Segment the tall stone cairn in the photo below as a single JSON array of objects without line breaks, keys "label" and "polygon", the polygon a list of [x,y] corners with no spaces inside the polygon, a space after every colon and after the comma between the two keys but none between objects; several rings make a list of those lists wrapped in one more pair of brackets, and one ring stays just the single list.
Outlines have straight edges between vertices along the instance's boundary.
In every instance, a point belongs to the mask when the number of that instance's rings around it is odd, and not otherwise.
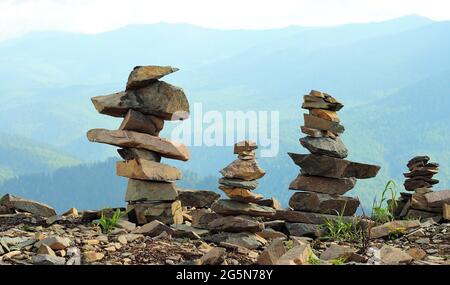
[{"label": "tall stone cairn", "polygon": [[182,144],[159,137],[159,133],[163,129],[165,120],[182,120],[189,117],[189,104],[185,94],[182,89],[159,80],[164,76],[179,70],[169,66],[136,66],[129,76],[125,91],[103,96],[93,97],[92,102],[99,113],[115,117],[123,117],[123,121],[117,130],[95,129],[88,131],[87,136],[90,142],[103,143],[120,147],[117,152],[125,160],[117,162],[116,166],[117,176],[128,177],[128,186],[126,191],[125,200],[128,204],[128,215],[130,220],[139,224],[144,224],[156,219],[167,224],[178,224],[183,222],[181,207],[175,181],[181,179],[181,172],[176,168],[160,162],[162,157],[185,161],[189,160],[189,150]]},{"label": "tall stone cairn", "polygon": [[[348,154],[348,150],[342,141],[341,136],[345,130],[337,113],[344,106],[329,94],[312,90],[309,95],[305,95],[302,108],[309,110],[309,114],[304,114],[304,126],[301,126],[301,132],[308,135],[300,139],[300,144],[312,154],[304,154],[288,153],[296,165],[301,168],[300,175],[290,184],[289,189],[298,191],[289,199],[289,205],[294,211],[332,215],[342,214],[346,216],[353,216],[360,204],[358,199],[342,195],[354,188],[357,179],[365,179],[375,177],[379,170],[379,166],[360,163],[345,160]],[[311,221],[320,223],[322,219],[318,218]]]},{"label": "tall stone cairn", "polygon": [[209,230],[229,232],[252,232],[261,231],[264,227],[258,218],[274,216],[276,208],[280,208],[279,204],[274,198],[270,199],[266,199],[261,195],[254,192],[258,185],[257,180],[261,178],[265,175],[265,171],[260,168],[256,160],[255,151],[257,147],[256,143],[247,140],[234,144],[234,154],[238,155],[238,158],[220,171],[223,177],[219,179],[219,189],[222,190],[229,199],[221,199],[212,204],[211,209],[218,215],[215,220],[209,223],[207,227]]},{"label": "tall stone cairn", "polygon": [[408,172],[403,174],[405,178],[404,187],[407,192],[400,193],[400,197],[397,202],[397,206],[395,212],[395,216],[399,218],[413,219],[418,218],[433,218],[439,221],[442,217],[443,207],[446,202],[450,203],[450,190],[444,190],[435,192],[432,190],[433,186],[439,183],[439,180],[432,178],[439,172],[439,164],[434,162],[430,162],[430,156],[416,156],[407,163]]}]

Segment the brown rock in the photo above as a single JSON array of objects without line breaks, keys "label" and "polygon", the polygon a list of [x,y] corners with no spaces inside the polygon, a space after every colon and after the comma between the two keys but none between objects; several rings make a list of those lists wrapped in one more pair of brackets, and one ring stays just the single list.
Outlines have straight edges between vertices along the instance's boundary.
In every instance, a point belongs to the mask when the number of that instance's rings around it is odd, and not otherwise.
[{"label": "brown rock", "polygon": [[164,164],[143,159],[133,159],[135,160],[121,161],[116,162],[116,171],[117,175],[134,179],[145,180],[157,181],[162,182],[168,182],[181,179],[181,172],[177,168]]},{"label": "brown rock", "polygon": [[79,215],[78,210],[75,208],[70,208],[69,210],[62,214],[62,216],[71,217],[78,217]]},{"label": "brown rock", "polygon": [[149,115],[145,115],[137,111],[129,110],[118,130],[126,130],[149,134],[157,137],[164,126],[164,120],[155,116]]},{"label": "brown rock", "polygon": [[412,191],[418,188],[429,188],[438,183],[439,183],[439,180],[426,177],[422,176],[417,176],[405,180],[404,185],[405,189],[409,191]]},{"label": "brown rock", "polygon": [[259,200],[255,202],[257,204],[263,206],[265,206],[273,208],[277,210],[282,209],[282,207],[280,203],[276,198],[272,197],[273,198]]},{"label": "brown rock", "polygon": [[322,260],[330,260],[343,258],[346,259],[352,254],[357,252],[357,250],[349,246],[340,245],[332,243],[324,252],[321,253],[320,258]]},{"label": "brown rock", "polygon": [[220,195],[216,192],[204,190],[196,190],[178,189],[179,200],[180,200],[183,207],[189,207],[202,208],[211,207],[212,203],[213,203],[220,198]]},{"label": "brown rock", "polygon": [[121,157],[125,160],[142,159],[143,159],[156,162],[160,162],[161,160],[161,155],[155,152],[147,150],[134,148],[125,148],[121,149],[118,149],[117,151]]},{"label": "brown rock", "polygon": [[288,153],[294,163],[300,167],[305,174],[316,176],[320,176],[332,178],[345,178],[354,177],[358,179],[363,179],[375,177],[380,169],[380,166],[354,162],[322,155],[308,155],[292,153]]},{"label": "brown rock", "polygon": [[239,152],[238,159],[243,160],[251,160],[256,158],[256,152],[254,151],[244,151],[240,153]]},{"label": "brown rock", "polygon": [[136,229],[131,233],[136,234],[141,234],[153,237],[160,235],[162,232],[166,232],[167,234],[171,234],[175,231],[174,230],[157,220],[155,220],[151,222],[146,224],[139,228]]},{"label": "brown rock", "polygon": [[153,115],[168,120],[181,120],[189,118],[189,103],[182,89],[161,81],[158,81],[150,85],[136,90],[126,91],[104,96],[98,96],[91,99],[95,107],[99,113],[116,117],[124,117],[130,108],[146,115]]},{"label": "brown rock", "polygon": [[382,263],[387,265],[406,264],[410,264],[413,259],[411,256],[402,250],[401,249],[386,245],[385,245],[381,248],[380,252],[381,260]]},{"label": "brown rock", "polygon": [[125,201],[130,202],[147,201],[173,201],[177,199],[178,193],[176,187],[174,183],[162,182],[145,181],[141,180],[129,179],[125,199]]},{"label": "brown rock", "polygon": [[200,262],[201,265],[219,265],[223,263],[225,259],[225,255],[226,251],[224,248],[216,247],[215,247],[201,257]]},{"label": "brown rock", "polygon": [[251,217],[239,216],[226,216],[215,219],[208,224],[208,229],[213,231],[236,232],[250,232],[254,233],[262,231],[264,228],[264,224],[250,218]]},{"label": "brown rock", "polygon": [[401,232],[406,233],[406,231],[420,226],[420,222],[417,220],[397,220],[399,221],[394,221],[390,222],[374,227],[371,228],[370,233],[370,238],[375,239],[388,236],[393,233],[396,233]]},{"label": "brown rock", "polygon": [[406,253],[411,256],[414,260],[418,261],[423,259],[426,255],[426,252],[420,248],[411,248],[407,250]]},{"label": "brown rock", "polygon": [[159,79],[166,75],[170,74],[179,70],[178,68],[174,68],[169,66],[136,66],[130,74],[127,83],[126,90],[130,90],[135,89],[149,85],[155,82]]},{"label": "brown rock", "polygon": [[302,108],[305,109],[322,109],[334,111],[339,111],[344,106],[333,98],[329,94],[328,97],[322,98],[316,96],[306,95],[304,97],[304,103],[302,104]]},{"label": "brown rock", "polygon": [[288,251],[280,257],[276,263],[276,265],[305,265],[309,264],[308,259],[309,261],[309,258],[312,253],[310,246],[307,244],[302,244],[296,246]]},{"label": "brown rock", "polygon": [[265,175],[265,171],[260,168],[256,160],[238,160],[240,159],[234,161],[222,170],[220,172],[225,178],[232,179],[242,179],[248,181],[259,179]]},{"label": "brown rock", "polygon": [[92,251],[88,251],[83,253],[83,257],[85,262],[90,263],[102,260],[103,259],[105,255],[103,253]]},{"label": "brown rock", "polygon": [[119,131],[121,130],[114,131],[102,129],[94,129],[87,132],[88,141],[108,144],[123,147],[145,149],[159,153],[163,157],[187,161],[189,158],[189,151],[183,144],[158,137],[131,131]]},{"label": "brown rock", "polygon": [[286,239],[287,237],[287,235],[279,231],[277,231],[271,228],[268,228],[256,233],[256,235],[257,235],[267,240],[280,239]]},{"label": "brown rock", "polygon": [[213,212],[212,213],[210,209],[196,209],[198,210],[191,211],[192,219],[192,226],[197,228],[206,229],[207,229],[210,222],[220,218],[221,216],[218,214]]},{"label": "brown rock", "polygon": [[349,216],[353,215],[356,211],[360,204],[359,200],[355,198],[342,196],[325,194],[310,192],[297,192],[289,199],[289,206],[295,210],[300,211],[320,213],[326,214],[337,215],[343,214],[345,216]]},{"label": "brown rock", "polygon": [[442,190],[440,191],[432,192],[425,194],[425,198],[427,202],[429,207],[434,207],[434,208],[438,207],[442,207],[444,203],[450,204],[450,190]]},{"label": "brown rock", "polygon": [[430,157],[426,156],[417,156],[407,162],[407,167],[411,170],[415,167],[421,167],[426,165],[430,159]]},{"label": "brown rock", "polygon": [[320,193],[341,195],[344,194],[350,190],[353,189],[356,183],[356,178],[330,178],[315,176],[308,176],[300,174],[295,180],[290,183],[289,189],[294,190],[300,190]]},{"label": "brown rock", "polygon": [[222,185],[218,187],[221,190],[231,199],[234,200],[249,203],[255,203],[259,200],[263,199],[263,195],[256,194],[247,189],[230,187],[224,186]]},{"label": "brown rock", "polygon": [[[432,212],[440,213],[442,209],[438,208],[432,208],[428,206],[428,203],[426,199],[424,194],[421,194],[416,191],[412,196],[411,199],[411,208],[425,211]],[[421,189],[425,189],[423,188],[418,188]]]},{"label": "brown rock", "polygon": [[314,116],[327,120],[339,123],[340,121],[339,117],[335,111],[332,111],[320,109],[310,109],[309,112],[310,115]]},{"label": "brown rock", "polygon": [[9,194],[5,194],[0,200],[0,206],[3,206],[9,209],[14,209],[20,211],[31,213],[33,215],[43,217],[50,217],[56,215],[56,211],[51,207],[45,204],[15,196]]},{"label": "brown rock", "polygon": [[439,170],[425,167],[419,167],[417,168],[416,168],[412,171],[408,173],[404,173],[405,178],[406,177],[410,177],[423,176],[429,178],[438,173],[438,171]]},{"label": "brown rock", "polygon": [[275,215],[275,209],[250,203],[246,203],[230,200],[218,200],[212,205],[211,209],[215,212],[219,214],[228,215],[241,215],[256,216],[269,217]]},{"label": "brown rock", "polygon": [[275,265],[280,258],[280,257],[284,255],[287,251],[286,247],[284,245],[283,239],[276,239],[271,242],[263,252],[258,256],[257,260],[257,264],[260,265]]},{"label": "brown rock", "polygon": [[53,250],[62,250],[70,246],[71,240],[68,238],[56,236],[52,236],[43,239],[33,245],[38,249],[43,245],[45,245],[49,247]]},{"label": "brown rock", "polygon": [[239,142],[234,145],[234,154],[240,154],[246,152],[251,152],[257,149],[258,148],[255,142],[249,140],[245,140],[240,142]]},{"label": "brown rock", "polygon": [[56,256],[55,252],[47,245],[43,244],[38,248],[37,253],[37,254],[41,254],[53,256]]},{"label": "brown rock", "polygon": [[323,130],[332,132],[334,134],[342,134],[345,130],[344,126],[343,126],[336,122],[325,119],[318,117],[312,115],[304,114],[304,125],[306,128]]},{"label": "brown rock", "polygon": [[450,221],[450,204],[444,204],[443,207],[443,216],[444,220]]},{"label": "brown rock", "polygon": [[183,222],[181,202],[179,201],[176,201],[167,203],[161,202],[155,202],[153,203],[149,202],[133,204],[129,205],[127,209],[129,212],[129,217],[130,221],[134,222],[141,225],[148,223],[155,220],[158,220],[165,224],[178,224]]}]

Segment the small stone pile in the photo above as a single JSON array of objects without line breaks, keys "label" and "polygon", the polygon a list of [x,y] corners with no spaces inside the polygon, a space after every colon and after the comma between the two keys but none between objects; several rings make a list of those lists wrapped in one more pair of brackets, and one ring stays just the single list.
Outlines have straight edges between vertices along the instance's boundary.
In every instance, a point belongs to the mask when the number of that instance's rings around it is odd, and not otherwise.
[{"label": "small stone pile", "polygon": [[349,152],[339,136],[346,130],[341,124],[337,112],[344,106],[329,94],[312,90],[309,95],[305,95],[302,108],[309,110],[309,114],[304,114],[304,125],[300,130],[308,136],[300,139],[300,144],[312,154],[304,154],[288,153],[294,162],[301,168],[301,172],[295,180],[291,182],[289,189],[302,191],[294,193],[289,202],[290,207],[297,211],[333,215],[342,214],[346,216],[353,216],[360,204],[357,198],[341,196],[355,187],[356,179],[364,179],[377,176],[380,166],[358,163],[345,160]]},{"label": "small stone pile", "polygon": [[129,77],[125,91],[105,96],[92,97],[92,102],[99,113],[115,117],[124,117],[123,121],[118,130],[92,129],[87,134],[89,141],[114,145],[122,148],[117,151],[124,161],[118,161],[116,167],[117,175],[129,178],[125,199],[128,204],[127,208],[129,219],[139,224],[144,224],[154,220],[158,220],[167,224],[175,224],[182,223],[181,203],[178,199],[178,193],[174,181],[181,179],[181,172],[174,167],[161,163],[161,157],[185,161],[189,160],[189,150],[183,145],[158,136],[163,127],[165,120],[182,120],[189,117],[189,104],[185,94],[182,89],[159,80],[162,77],[179,70],[168,66],[139,66],[134,68]]},{"label": "small stone pile", "polygon": [[403,173],[406,178],[404,184],[405,190],[414,193],[401,193],[400,199],[397,202],[397,206],[395,214],[398,218],[405,218],[409,219],[420,218],[433,218],[436,220],[441,220],[445,207],[445,202],[450,203],[450,190],[445,190],[434,192],[432,189],[433,185],[439,184],[439,180],[433,178],[433,176],[437,174],[439,169],[439,164],[434,162],[430,162],[430,156],[416,156],[410,160],[407,164],[409,171],[408,173]]},{"label": "small stone pile", "polygon": [[264,225],[258,217],[267,217],[275,215],[275,208],[279,208],[278,202],[274,199],[264,199],[263,196],[252,192],[258,187],[257,179],[261,178],[265,175],[265,171],[259,167],[255,157],[256,143],[249,141],[242,141],[234,145],[234,154],[238,154],[238,159],[234,161],[219,172],[224,176],[219,181],[220,185],[219,188],[230,198],[219,200],[212,204],[211,209],[216,216],[205,227],[210,230],[214,231],[233,232],[258,232],[264,229]]}]

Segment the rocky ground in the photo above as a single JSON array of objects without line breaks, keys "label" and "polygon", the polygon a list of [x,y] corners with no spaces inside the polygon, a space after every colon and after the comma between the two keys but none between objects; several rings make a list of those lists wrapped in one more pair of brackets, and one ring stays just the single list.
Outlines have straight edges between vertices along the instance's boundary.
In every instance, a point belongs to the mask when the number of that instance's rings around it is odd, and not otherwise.
[{"label": "rocky ground", "polygon": [[56,218],[38,218],[26,213],[0,215],[0,265],[57,264],[75,265],[84,264],[127,265],[144,264],[162,265],[189,264],[214,264],[233,265],[256,264],[381,264],[450,265],[450,223],[437,224],[429,220],[413,225],[406,231],[367,241],[366,245],[344,242],[337,242],[301,237],[286,237],[281,233],[272,235],[275,239],[268,237],[267,233],[258,241],[262,244],[257,248],[249,249],[235,243],[222,242],[216,243],[209,243],[195,234],[188,235],[188,231],[181,232],[157,222],[138,227],[125,220],[121,220],[116,228],[112,229],[110,233],[104,235],[100,227],[90,222],[83,221],[81,217],[73,214]]}]

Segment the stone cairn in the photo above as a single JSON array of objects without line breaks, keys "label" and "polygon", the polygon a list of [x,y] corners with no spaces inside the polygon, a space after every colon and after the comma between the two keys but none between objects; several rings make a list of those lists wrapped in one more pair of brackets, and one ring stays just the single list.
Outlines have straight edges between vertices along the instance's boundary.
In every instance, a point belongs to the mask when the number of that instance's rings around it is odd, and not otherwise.
[{"label": "stone cairn", "polygon": [[416,156],[410,160],[407,164],[409,171],[408,173],[403,173],[406,178],[404,184],[405,190],[413,193],[409,193],[403,192],[397,202],[397,207],[395,211],[395,216],[398,218],[405,218],[409,219],[420,218],[435,218],[436,220],[440,220],[443,209],[443,204],[446,199],[450,199],[449,190],[440,191],[436,192],[432,191],[432,186],[440,182],[432,177],[437,174],[439,169],[439,163],[430,162],[430,157],[426,156]]},{"label": "stone cairn", "polygon": [[274,199],[264,199],[262,195],[257,194],[252,192],[258,187],[257,179],[261,178],[265,175],[265,171],[259,167],[255,157],[256,143],[249,141],[242,141],[234,145],[234,154],[238,154],[238,159],[234,161],[219,172],[224,176],[219,181],[219,189],[223,191],[229,198],[216,201],[212,204],[211,209],[214,214],[210,215],[208,222],[204,227],[209,230],[219,232],[254,233],[262,231],[264,228],[263,217],[269,217],[275,215],[275,208],[280,208],[279,203]]},{"label": "stone cairn", "polygon": [[161,157],[185,161],[189,160],[189,150],[183,145],[158,136],[163,127],[165,120],[182,120],[189,117],[189,104],[185,94],[182,89],[159,80],[162,77],[179,70],[168,66],[139,66],[134,68],[129,76],[125,91],[105,96],[92,97],[92,102],[99,113],[111,116],[124,118],[118,130],[95,129],[88,131],[87,136],[89,141],[122,147],[117,151],[124,161],[118,161],[116,167],[117,175],[129,178],[125,199],[128,204],[127,211],[130,220],[140,225],[155,220],[168,224],[178,224],[183,222],[181,203],[178,198],[178,193],[174,181],[181,179],[181,172],[174,167],[161,163]]},{"label": "stone cairn", "polygon": [[[345,160],[348,154],[347,149],[339,136],[345,131],[344,126],[340,124],[340,120],[336,112],[344,107],[340,102],[328,94],[312,90],[309,95],[305,95],[302,108],[309,110],[309,114],[304,114],[304,126],[301,126],[301,132],[308,135],[300,139],[300,144],[312,154],[304,154],[288,153],[296,165],[300,167],[301,171],[297,178],[291,182],[289,189],[298,191],[289,199],[289,204],[294,211],[332,215],[342,214],[346,216],[353,216],[360,204],[357,198],[341,196],[355,187],[356,179],[365,179],[375,177],[379,170],[380,166],[359,163]],[[319,222],[323,219],[315,219]]]}]

